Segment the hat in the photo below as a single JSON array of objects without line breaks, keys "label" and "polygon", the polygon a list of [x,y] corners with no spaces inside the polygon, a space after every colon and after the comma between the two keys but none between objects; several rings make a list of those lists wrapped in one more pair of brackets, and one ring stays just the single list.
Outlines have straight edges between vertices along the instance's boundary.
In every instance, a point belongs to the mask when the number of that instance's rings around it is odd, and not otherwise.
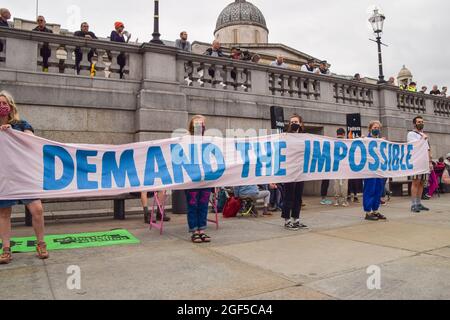
[{"label": "hat", "polygon": [[450,160],[448,160],[450,157],[450,153],[448,153],[445,160],[444,159],[444,163],[448,166],[450,166]]},{"label": "hat", "polygon": [[115,29],[117,29],[121,27],[124,27],[124,24],[121,22],[115,22],[114,26],[115,24]]}]

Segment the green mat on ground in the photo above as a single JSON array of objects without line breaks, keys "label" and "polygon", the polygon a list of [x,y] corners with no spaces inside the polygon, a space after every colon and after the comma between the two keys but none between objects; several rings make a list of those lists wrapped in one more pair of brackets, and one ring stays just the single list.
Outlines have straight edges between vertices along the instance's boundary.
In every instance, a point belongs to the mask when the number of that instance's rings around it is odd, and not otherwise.
[{"label": "green mat on ground", "polygon": [[[76,234],[58,235],[53,235],[45,236],[45,240],[49,251],[56,250],[75,249],[107,246],[131,244],[138,244],[141,242],[128,231],[123,229],[121,229],[103,232],[85,233]],[[36,248],[36,237],[27,237],[23,238],[11,238],[11,249],[13,253],[20,253],[35,252]],[[0,241],[0,248],[2,248],[2,244]]]}]

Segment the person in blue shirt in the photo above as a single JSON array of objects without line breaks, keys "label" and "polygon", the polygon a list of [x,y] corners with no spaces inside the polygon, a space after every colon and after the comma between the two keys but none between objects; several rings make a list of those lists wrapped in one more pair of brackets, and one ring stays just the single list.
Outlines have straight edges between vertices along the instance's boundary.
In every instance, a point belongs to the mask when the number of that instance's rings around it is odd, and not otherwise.
[{"label": "person in blue shirt", "polygon": [[[366,215],[365,219],[371,221],[387,220],[387,218],[379,212],[379,210],[381,203],[381,199],[384,192],[385,186],[385,180],[381,178],[374,178],[370,179],[364,179],[363,200],[363,205]],[[377,139],[381,138],[381,132],[382,124],[378,121],[372,121],[369,125],[369,133],[368,138],[372,138]]]},{"label": "person in blue shirt", "polygon": [[[12,207],[19,204],[26,205],[33,217],[33,226],[37,240],[37,254],[40,259],[48,259],[49,255],[47,250],[47,246],[44,240],[44,220],[43,209],[41,201],[36,199],[19,200],[0,200],[0,237],[2,241],[3,252],[0,257],[0,264],[6,264],[10,263],[12,259],[10,238],[11,234],[11,217]],[[12,96],[3,90],[0,94],[0,135],[5,133],[1,131],[14,130],[22,131],[27,134],[33,135],[34,131],[31,125],[27,122],[20,119],[17,107]]]},{"label": "person in blue shirt", "polygon": [[260,191],[257,185],[252,185],[248,186],[244,186],[234,187],[234,192],[235,196],[242,199],[249,198],[255,201],[259,200],[260,199],[264,199],[264,204],[263,215],[272,215],[269,212],[270,197],[271,195],[270,191],[266,190],[264,190]]}]

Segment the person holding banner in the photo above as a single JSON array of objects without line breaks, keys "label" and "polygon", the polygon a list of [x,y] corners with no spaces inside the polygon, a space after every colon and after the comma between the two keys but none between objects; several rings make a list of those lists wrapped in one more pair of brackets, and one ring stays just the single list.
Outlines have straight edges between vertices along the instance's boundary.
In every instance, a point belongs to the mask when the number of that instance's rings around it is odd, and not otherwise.
[{"label": "person holding banner", "polygon": [[[285,228],[288,230],[297,231],[301,229],[307,229],[308,227],[300,222],[300,215],[302,204],[303,203],[302,198],[304,186],[304,182],[294,182],[290,183],[287,183],[283,186],[285,191],[282,214],[282,217],[285,221]],[[287,132],[290,133],[304,133],[304,125],[303,118],[295,113],[290,119],[289,126]]]},{"label": "person holding banner", "polygon": [[[381,203],[381,199],[384,192],[385,184],[385,180],[380,178],[373,178],[364,180],[363,197],[363,205],[366,215],[365,219],[371,221],[387,220],[387,218],[378,211],[380,207]],[[372,121],[369,125],[369,133],[368,138],[380,139],[381,133],[382,124],[378,121]]]},{"label": "person holding banner", "polygon": [[[425,207],[421,203],[422,196],[426,180],[428,182],[428,174],[421,174],[413,177],[412,188],[411,192],[412,194],[412,204],[411,211],[414,213],[419,213],[422,211],[429,211],[430,209]],[[422,116],[418,116],[413,119],[413,123],[415,127],[414,131],[409,132],[407,138],[409,144],[416,141],[425,140],[427,141],[429,146],[428,151],[429,155],[430,171],[433,170],[431,151],[431,148],[429,143],[428,136],[424,132],[424,120]]]},{"label": "person holding banner", "polygon": [[[189,228],[189,232],[192,233],[191,239],[193,243],[199,244],[200,243],[207,243],[211,242],[211,238],[206,234],[208,213],[209,201],[212,191],[209,187],[208,189],[199,189],[185,190],[187,201],[188,212],[187,216]],[[204,136],[206,129],[206,118],[200,115],[196,115],[191,120],[189,126],[189,133],[193,136]]]},{"label": "person holding banner", "polygon": [[[0,258],[0,264],[6,264],[10,263],[12,259],[10,238],[11,234],[11,218],[12,206],[20,204],[26,205],[28,209],[31,213],[33,218],[33,226],[37,239],[37,246],[36,248],[39,259],[48,259],[49,255],[47,250],[47,246],[44,240],[44,217],[42,204],[40,200],[23,200],[0,200],[0,235],[2,242],[3,252]],[[34,130],[29,123],[20,119],[17,107],[12,96],[3,90],[0,94],[0,131],[13,130],[18,130],[28,134],[33,135]]]}]

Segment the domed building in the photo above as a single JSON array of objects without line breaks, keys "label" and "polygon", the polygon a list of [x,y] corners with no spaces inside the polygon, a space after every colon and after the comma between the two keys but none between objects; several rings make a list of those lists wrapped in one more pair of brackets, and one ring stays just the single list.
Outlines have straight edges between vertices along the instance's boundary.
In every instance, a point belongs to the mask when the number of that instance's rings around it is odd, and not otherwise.
[{"label": "domed building", "polygon": [[413,80],[413,76],[410,70],[404,65],[403,64],[403,68],[400,71],[397,78],[398,84],[406,84],[406,85],[410,84]]},{"label": "domed building", "polygon": [[[285,59],[285,61],[291,69],[298,70],[310,59],[314,59],[318,62],[323,59],[318,59],[283,44],[275,43],[269,43],[269,30],[264,16],[260,9],[255,5],[245,0],[237,0],[227,5],[219,14],[213,34],[215,39],[219,41],[227,54],[232,47],[238,47],[249,52],[260,55],[261,58],[260,63],[269,64],[276,59],[277,55],[282,55]],[[192,45],[193,53],[202,54],[210,47],[211,43],[207,43],[195,41]]]},{"label": "domed building", "polygon": [[244,0],[236,0],[235,2],[228,5],[220,14],[217,20],[216,27],[214,34],[216,39],[223,43],[232,43],[236,44],[245,43],[252,43],[256,44],[261,43],[268,43],[268,37],[269,31],[267,27],[265,19],[261,11],[253,4]]}]

